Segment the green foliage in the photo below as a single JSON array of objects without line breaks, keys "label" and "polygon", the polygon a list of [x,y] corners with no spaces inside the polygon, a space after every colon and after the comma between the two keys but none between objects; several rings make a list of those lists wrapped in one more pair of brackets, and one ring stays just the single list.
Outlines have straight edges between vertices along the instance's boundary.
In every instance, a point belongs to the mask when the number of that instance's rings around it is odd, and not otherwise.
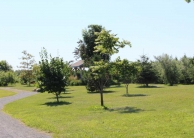
[{"label": "green foliage", "polygon": [[138,72],[138,68],[136,64],[128,61],[127,59],[121,60],[120,61],[120,57],[119,56],[113,64],[112,62],[113,66],[112,69],[114,69],[116,75],[117,73],[118,77],[119,75],[122,81],[125,85],[126,89],[126,95],[128,95],[128,86],[129,84],[137,73]]},{"label": "green foliage", "polygon": [[77,79],[73,80],[70,80],[69,85],[72,86],[78,86],[82,85],[82,81],[80,80],[75,80]]},{"label": "green foliage", "polygon": [[194,67],[191,61],[191,58],[189,58],[185,55],[180,59],[178,68],[180,69],[181,73],[180,79],[180,83],[185,84],[193,84],[194,82],[194,76],[193,71],[194,73]]},{"label": "green foliage", "polygon": [[80,40],[78,43],[78,47],[75,48],[74,52],[73,52],[75,57],[77,58],[75,59],[82,58],[80,59],[85,60],[85,65],[87,66],[92,60],[92,58],[96,56],[97,57],[101,59],[102,58],[104,58],[99,54],[101,53],[94,53],[94,47],[96,46],[95,41],[97,37],[95,34],[95,32],[102,32],[100,31],[104,28],[100,25],[90,25],[89,24],[88,29],[84,29],[82,32],[82,34],[83,40]]},{"label": "green foliage", "polygon": [[38,77],[41,73],[40,72],[40,66],[37,64],[35,64],[33,65],[32,74],[34,78],[33,77],[35,84],[35,85],[38,89],[40,87],[39,84]]},{"label": "green foliage", "polygon": [[95,61],[93,65],[89,67],[91,68],[89,70],[91,73],[91,78],[96,81],[95,82],[97,90],[100,92],[101,102],[101,106],[104,106],[103,95],[103,91],[107,83],[110,78],[110,70],[111,64],[109,64],[109,56],[110,58],[113,54],[118,53],[119,49],[125,47],[125,45],[127,45],[131,46],[130,42],[125,40],[121,41],[119,41],[119,38],[115,36],[117,35],[111,34],[109,33],[112,31],[108,31],[104,29],[103,28],[101,32],[95,32],[95,34],[97,37],[97,39],[95,41],[96,46],[94,48],[94,52],[99,53],[101,54],[99,55],[105,56],[104,58],[99,61]]},{"label": "green foliage", "polygon": [[97,45],[94,48],[94,52],[100,53],[101,54],[110,55],[110,56],[114,54],[119,52],[119,48],[124,48],[126,44],[127,45],[131,46],[131,43],[128,41],[127,40],[119,41],[119,38],[114,34],[110,34],[111,31],[108,31],[104,29],[100,32],[96,32],[94,33],[98,36],[95,43]]},{"label": "green foliage", "polygon": [[33,76],[32,71],[33,66],[35,62],[34,57],[34,56],[30,54],[26,51],[25,50],[23,51],[22,52],[23,55],[21,59],[23,61],[19,63],[22,64],[18,67],[21,69],[20,80],[21,78],[21,83],[25,83],[29,85],[30,87],[31,81],[34,81],[34,77],[36,76]]},{"label": "green foliage", "polygon": [[20,120],[28,126],[51,134],[53,138],[94,138],[92,137],[108,138],[168,138],[172,137],[177,138],[190,138],[194,137],[193,125],[194,115],[193,117],[194,105],[193,95],[194,89],[194,85],[179,85],[175,87],[171,87],[164,85],[155,85],[158,87],[148,88],[138,88],[139,85],[131,84],[129,86],[130,92],[129,97],[122,96],[125,91],[125,87],[110,87],[105,92],[106,102],[107,110],[100,106],[98,106],[99,101],[98,94],[87,94],[84,86],[68,87],[66,93],[61,93],[61,100],[60,105],[53,101],[54,95],[50,94],[42,93],[16,101],[5,106],[3,110],[10,115]]},{"label": "green foliage", "polygon": [[59,101],[58,99],[60,94],[65,91],[65,86],[67,86],[67,81],[69,77],[70,73],[70,68],[68,63],[64,63],[63,59],[58,57],[54,57],[54,58],[50,56],[50,59],[48,59],[48,57],[47,52],[45,48],[43,48],[40,54],[41,60],[39,63],[40,65],[40,74],[38,77],[39,85],[41,89],[43,92],[48,91],[49,93],[53,93],[56,95],[57,101],[58,103]]},{"label": "green foliage", "polygon": [[17,77],[13,71],[9,71],[5,72],[6,71],[0,71],[0,86],[8,86],[8,84],[13,84],[17,82]]},{"label": "green foliage", "polygon": [[164,55],[156,57],[155,57],[159,62],[160,63],[162,68],[163,68],[164,76],[164,81],[165,83],[169,83],[171,87],[172,86],[175,84],[179,83],[180,75],[180,71],[178,67],[178,62],[177,60],[172,58],[173,57],[166,54],[164,54]]},{"label": "green foliage", "polygon": [[81,79],[76,78],[78,77],[70,76],[68,80],[68,85],[73,86],[78,86],[83,84]]},{"label": "green foliage", "polygon": [[0,71],[11,71],[12,70],[12,66],[8,64],[8,62],[4,60],[3,60],[1,61],[0,62]]},{"label": "green foliage", "polygon": [[190,0],[184,0],[188,3],[190,3],[192,1]]},{"label": "green foliage", "polygon": [[137,82],[143,84],[147,85],[146,86],[147,88],[149,84],[152,83],[156,83],[157,81],[156,70],[154,70],[154,69],[151,62],[150,62],[148,57],[146,55],[142,55],[140,60],[138,60],[139,66],[140,66],[140,70],[137,76]]}]

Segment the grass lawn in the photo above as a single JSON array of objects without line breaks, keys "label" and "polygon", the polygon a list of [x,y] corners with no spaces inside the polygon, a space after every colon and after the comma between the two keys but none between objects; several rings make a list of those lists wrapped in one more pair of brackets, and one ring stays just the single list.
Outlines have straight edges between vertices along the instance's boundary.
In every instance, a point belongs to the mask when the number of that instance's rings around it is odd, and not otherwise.
[{"label": "grass lawn", "polygon": [[186,138],[194,137],[194,85],[181,85],[170,87],[171,86],[157,85],[160,87],[154,88],[141,88],[136,85],[129,85],[129,97],[122,96],[125,94],[125,87],[112,87],[106,90],[104,94],[104,102],[108,109],[104,110],[100,105],[100,93],[92,94],[88,94],[83,86],[68,87],[66,94],[62,94],[60,99],[61,103],[57,105],[55,102],[56,100],[54,94],[42,93],[5,105],[4,111],[19,119],[27,125],[50,133],[56,138],[131,138],[138,137],[151,138],[155,137],[162,138],[170,137],[175,138]]},{"label": "grass lawn", "polygon": [[16,83],[16,84],[9,85],[8,87],[9,87],[20,90],[33,91],[36,87],[35,88],[34,84],[29,85],[31,86],[25,85],[21,85],[20,83]]},{"label": "grass lawn", "polygon": [[5,90],[1,90],[0,88],[0,98],[14,95],[15,94],[17,93]]}]

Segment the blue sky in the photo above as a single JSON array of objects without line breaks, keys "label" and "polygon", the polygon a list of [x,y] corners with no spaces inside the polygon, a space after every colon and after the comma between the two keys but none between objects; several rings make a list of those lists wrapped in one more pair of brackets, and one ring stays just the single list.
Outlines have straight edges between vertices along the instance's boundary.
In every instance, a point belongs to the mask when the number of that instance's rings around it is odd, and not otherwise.
[{"label": "blue sky", "polygon": [[131,61],[137,60],[143,53],[150,57],[150,59],[154,60],[154,56],[158,56],[165,53],[180,58],[185,54],[190,57],[194,57],[194,20],[193,16],[194,10],[194,3],[192,2],[189,4],[182,0],[165,0],[161,1],[153,0],[140,0],[136,1],[128,0],[113,1],[109,0],[95,0],[91,1],[87,0],[76,1],[66,0],[35,0],[31,1],[21,0],[14,1],[10,0],[0,0],[0,60],[5,60],[16,69],[20,65],[22,53],[20,53],[24,50],[35,56],[36,63],[40,60],[39,53],[44,46],[53,57],[59,55],[66,61],[74,60],[73,52],[78,40],[82,38],[82,30],[91,24],[99,24],[110,30],[121,39],[131,40],[132,48],[126,47],[120,50],[120,52],[112,57],[112,61],[119,55],[122,59],[126,58]]}]

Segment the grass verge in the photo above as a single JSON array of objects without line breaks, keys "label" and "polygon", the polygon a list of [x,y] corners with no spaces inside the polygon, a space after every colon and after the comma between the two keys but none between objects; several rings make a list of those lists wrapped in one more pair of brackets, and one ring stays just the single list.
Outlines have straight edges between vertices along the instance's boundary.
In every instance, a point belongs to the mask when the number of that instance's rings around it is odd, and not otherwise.
[{"label": "grass verge", "polygon": [[26,85],[23,85],[19,83],[17,83],[15,84],[7,86],[10,87],[14,89],[23,90],[29,91],[33,91],[36,87],[32,84],[30,86]]},{"label": "grass verge", "polygon": [[15,94],[17,93],[5,90],[1,90],[0,88],[0,98],[14,95]]},{"label": "grass verge", "polygon": [[106,110],[100,106],[100,94],[98,93],[90,94],[86,92],[85,87],[81,86],[68,87],[67,93],[61,95],[60,104],[56,103],[55,95],[46,93],[42,93],[23,99],[16,101],[5,106],[4,111],[19,119],[27,125],[53,134],[54,138],[88,138],[92,137],[107,138],[114,138],[123,137],[121,138],[143,137],[147,138],[154,137],[162,138],[167,137],[181,137],[179,138],[194,137],[194,89],[193,85],[184,86],[182,85],[172,87],[160,85],[158,87],[146,88],[141,88],[136,85],[129,85],[129,96],[125,97],[125,87],[112,87],[106,90],[104,94],[104,101],[106,106]]}]

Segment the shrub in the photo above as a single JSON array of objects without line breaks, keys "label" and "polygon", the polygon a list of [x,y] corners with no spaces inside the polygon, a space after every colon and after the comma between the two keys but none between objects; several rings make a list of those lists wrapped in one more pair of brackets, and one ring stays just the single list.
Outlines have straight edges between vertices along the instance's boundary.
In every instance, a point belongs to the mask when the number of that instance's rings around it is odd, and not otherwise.
[{"label": "shrub", "polygon": [[12,84],[17,82],[17,78],[15,74],[13,73],[15,72],[10,71],[6,72],[2,71],[0,71],[0,86],[7,86],[9,83]]}]

